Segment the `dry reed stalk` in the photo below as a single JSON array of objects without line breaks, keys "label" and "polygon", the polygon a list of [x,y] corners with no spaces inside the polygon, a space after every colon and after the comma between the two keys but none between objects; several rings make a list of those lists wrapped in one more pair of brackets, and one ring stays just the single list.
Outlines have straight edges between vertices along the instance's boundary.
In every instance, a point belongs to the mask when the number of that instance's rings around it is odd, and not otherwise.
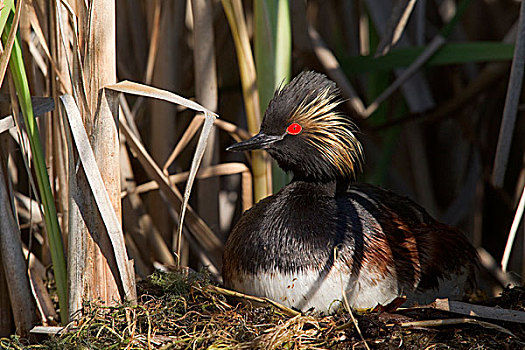
[{"label": "dry reed stalk", "polygon": [[[177,157],[188,144],[204,122],[204,115],[196,115],[192,120],[167,160],[162,169],[163,173],[168,177],[168,167],[174,162]],[[252,193],[253,182],[251,173],[244,171],[239,171],[242,177],[241,180],[242,184],[241,187],[242,205],[243,211],[249,209],[253,204],[253,197]],[[231,137],[238,141],[249,138],[250,137],[249,133],[228,122],[219,119],[215,119],[214,124],[220,129],[229,133]],[[173,176],[169,176],[169,180],[175,179],[182,174],[177,174]],[[207,178],[200,174],[196,175],[198,179]],[[217,165],[217,167],[230,165],[231,163]],[[141,184],[141,192],[143,186]],[[173,184],[177,182],[172,182]]]},{"label": "dry reed stalk", "polygon": [[[168,175],[168,169],[183,150],[185,148],[186,148],[193,137],[202,125],[204,121],[204,115],[198,113],[192,120],[180,138],[177,144],[163,166],[162,170],[164,174]],[[249,138],[252,136],[246,131],[233,124],[217,118],[214,123],[220,129],[227,132],[232,138],[238,142]]]},{"label": "dry reed stalk", "polygon": [[[240,0],[223,0],[222,3],[224,9],[230,26],[234,41],[237,55],[247,119],[248,131],[254,134],[258,132],[261,121],[258,92],[256,88],[256,71],[245,19],[242,4]],[[267,158],[259,151],[252,151],[252,168],[253,174],[255,202],[271,194],[271,178],[268,169]]]},{"label": "dry reed stalk", "polygon": [[[80,192],[76,194],[74,209],[70,212],[69,249],[70,316],[75,315],[82,305],[83,300],[93,300],[98,299],[108,304],[124,299],[131,300],[135,298],[134,276],[130,267],[126,251],[122,249],[124,238],[118,226],[121,218],[119,153],[118,131],[114,116],[118,115],[118,105],[101,90],[103,86],[116,81],[115,22],[115,2],[111,1],[91,0],[84,17],[79,18],[79,44],[74,54],[76,58],[75,67],[81,67],[80,74],[72,81],[77,82],[76,102],[80,106],[86,106],[82,109],[82,118],[91,142],[91,146],[104,188],[98,188],[95,179],[87,173],[92,169],[86,168],[75,181]],[[102,206],[97,193],[105,193],[111,202],[113,213],[104,214],[106,208]],[[85,164],[87,154],[80,153],[79,156]],[[83,95],[80,90],[85,91],[86,99],[78,99]],[[74,134],[75,142],[79,143],[78,134]],[[93,192],[94,198],[85,195]],[[77,176],[73,168],[72,176]],[[78,152],[90,151],[87,148]],[[76,132],[71,124],[71,131]]]},{"label": "dry reed stalk", "polygon": [[[193,53],[195,81],[195,93],[196,101],[211,111],[217,112],[218,104],[218,91],[217,82],[215,45],[213,23],[213,2],[210,0],[191,0],[191,8],[193,16],[193,36],[194,42]],[[198,181],[196,186],[197,206],[200,215],[210,227],[217,229],[220,227],[219,222],[220,207],[218,201],[219,195],[220,183],[218,178],[212,178],[204,180]],[[219,149],[218,136],[213,128],[209,137],[209,143],[204,153],[201,166],[206,167],[218,162],[219,156]]]},{"label": "dry reed stalk", "polygon": [[7,187],[7,177],[5,176],[4,157],[0,155],[0,205],[3,209],[0,212],[0,254],[2,258],[9,297],[15,323],[16,333],[22,336],[28,335],[29,331],[36,322],[35,303],[31,291],[27,273],[27,266],[23,255],[19,229],[16,222],[12,208],[10,196]]},{"label": "dry reed stalk", "polygon": [[132,262],[128,261],[121,225],[112,205],[110,196],[105,187],[102,176],[97,166],[93,150],[92,150],[82,122],[80,112],[73,99],[70,95],[65,95],[60,98],[64,108],[68,129],[71,133],[71,137],[68,136],[68,146],[75,146],[71,150],[77,150],[79,157],[79,164],[83,168],[85,176],[87,182],[95,204],[109,241],[111,250],[109,253],[114,254],[114,262],[116,266],[113,266],[115,277],[119,279],[120,288],[122,288],[122,299],[134,303],[136,298],[135,285]]},{"label": "dry reed stalk", "polygon": [[168,169],[173,163],[177,157],[188,144],[196,133],[200,129],[204,122],[204,115],[199,114],[194,117],[181,136],[173,150],[164,164],[162,170],[164,174],[169,175]]},{"label": "dry reed stalk", "polygon": [[[57,40],[58,28],[55,13],[56,9],[54,4],[32,2],[32,6],[26,6],[26,14],[29,19],[31,27],[36,38],[35,42],[40,46],[32,51],[34,60],[36,49],[38,54],[43,54],[42,62],[39,66],[42,73],[43,82],[35,85],[32,90],[35,95],[49,95],[57,98],[65,91],[71,91],[71,81],[65,78],[68,74],[64,56],[57,52],[65,52]],[[60,118],[56,110],[52,110],[41,123],[45,139],[45,155],[51,187],[55,198],[57,210],[62,216],[59,224],[61,229],[63,242],[67,245],[68,229],[68,199],[67,166],[65,162],[67,158],[66,149],[62,143],[63,139],[63,129],[60,125]],[[49,263],[49,258],[43,257]],[[58,62],[63,65],[60,68]],[[43,58],[47,58],[47,63]]]},{"label": "dry reed stalk", "polygon": [[268,298],[262,297],[258,297],[238,292],[224,288],[219,287],[212,285],[208,285],[207,288],[223,295],[238,298],[244,300],[248,302],[254,302],[260,304],[266,305],[270,305],[274,307],[283,313],[288,316],[294,317],[302,315],[301,313],[288,307],[283,305]]},{"label": "dry reed stalk", "polygon": [[[186,6],[186,1],[159,1],[162,8],[159,26],[158,45],[156,58],[153,62],[153,73],[151,82],[153,86],[171,91],[177,91],[181,85],[182,73],[180,68],[183,63],[183,57],[180,53],[184,28],[184,14]],[[151,99],[148,103],[150,116],[149,123],[149,152],[157,164],[161,164],[166,160],[176,143],[177,120],[179,115],[175,105]],[[166,242],[171,245],[174,228],[173,222],[170,218],[164,199],[156,195],[146,200],[149,213]],[[148,5],[145,10],[153,10]],[[152,62],[148,55],[148,65]],[[155,48],[150,46],[149,53]],[[155,41],[152,36],[150,43]],[[152,26],[156,25],[155,21]]]},{"label": "dry reed stalk", "polygon": [[0,316],[0,337],[6,336],[12,333],[13,324],[10,298],[9,297],[8,285],[3,267],[3,262],[2,257],[0,252]]},{"label": "dry reed stalk", "polygon": [[[7,281],[5,271],[3,267],[4,265],[1,252],[0,253],[0,337],[6,336],[12,334],[14,328],[13,319]],[[4,134],[4,136],[0,130],[0,148],[4,153],[10,154],[12,150],[11,143],[8,135]],[[0,166],[3,166],[3,160],[0,164]],[[8,163],[13,163],[9,161],[9,157],[8,156]],[[11,173],[8,169],[7,174]],[[13,174],[10,174],[13,180]],[[4,112],[3,108],[1,112]],[[9,169],[9,166],[5,167]],[[0,159],[2,159],[1,154]],[[15,180],[16,182],[16,175]]]},{"label": "dry reed stalk", "polygon": [[[153,12],[152,16],[151,31],[151,35],[149,44],[148,53],[144,76],[143,80],[145,84],[151,84],[153,80],[153,75],[159,49],[160,41],[161,19],[162,4],[160,0],[154,0],[149,4],[153,3],[153,6],[147,8],[148,10]],[[142,97],[139,97],[133,106],[132,114],[137,115],[143,104],[144,100]],[[170,15],[165,13],[163,19]],[[169,9],[164,8],[164,11],[169,11]],[[171,77],[167,77],[167,79],[171,79]]]},{"label": "dry reed stalk", "polygon": [[[34,92],[39,95],[49,95],[56,99],[63,93],[71,93],[72,86],[68,71],[66,55],[71,57],[71,50],[61,45],[57,15],[57,10],[66,13],[62,6],[58,7],[52,1],[48,3],[40,1],[32,4],[29,8],[28,15],[31,19],[31,26],[41,48],[47,60],[47,74],[42,73],[43,78],[47,80],[46,92]],[[56,201],[57,211],[62,214],[60,223],[63,241],[66,247],[68,240],[69,213],[67,148],[64,144],[65,136],[61,117],[57,108],[47,115],[45,122],[46,150],[46,163],[48,167],[51,185]]]}]

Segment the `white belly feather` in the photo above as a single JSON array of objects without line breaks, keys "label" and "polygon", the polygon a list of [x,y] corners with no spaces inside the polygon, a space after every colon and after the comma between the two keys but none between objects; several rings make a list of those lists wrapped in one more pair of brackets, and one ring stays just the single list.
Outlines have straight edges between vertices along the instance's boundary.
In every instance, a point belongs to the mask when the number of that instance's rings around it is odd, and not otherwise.
[{"label": "white belly feather", "polygon": [[284,305],[304,311],[314,308],[317,312],[332,313],[344,304],[343,291],[346,291],[347,300],[351,308],[370,308],[375,306],[379,303],[385,305],[398,296],[397,287],[386,280],[381,280],[377,274],[362,272],[357,279],[349,274],[343,274],[333,268],[328,274],[306,273],[302,272],[293,274],[274,272],[262,272],[255,274],[244,274],[231,281],[231,288],[247,294],[263,297],[267,297]]},{"label": "white belly feather", "polygon": [[418,293],[403,290],[398,286],[396,278],[392,276],[381,276],[376,272],[363,269],[357,278],[349,273],[344,274],[334,266],[329,273],[300,273],[260,272],[256,274],[245,273],[231,280],[228,287],[246,294],[272,299],[288,307],[292,307],[304,312],[313,308],[316,312],[332,313],[341,307],[344,303],[343,293],[350,307],[354,309],[360,309],[373,308],[379,304],[386,305],[393,301],[396,297],[403,296],[408,297],[407,304],[426,304],[431,302],[437,297],[460,298],[464,292],[467,277],[466,273],[455,275],[445,281],[441,280],[439,289]]}]

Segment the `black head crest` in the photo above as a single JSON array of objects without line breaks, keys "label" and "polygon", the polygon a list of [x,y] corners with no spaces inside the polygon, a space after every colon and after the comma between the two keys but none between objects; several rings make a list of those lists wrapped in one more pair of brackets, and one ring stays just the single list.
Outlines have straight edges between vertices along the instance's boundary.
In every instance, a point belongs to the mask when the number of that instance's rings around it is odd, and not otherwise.
[{"label": "black head crest", "polygon": [[288,85],[277,91],[270,102],[263,119],[260,133],[250,140],[231,147],[230,149],[251,149],[262,148],[266,149],[285,171],[291,171],[296,178],[311,179],[321,181],[331,181],[339,178],[352,179],[356,176],[357,171],[361,170],[363,157],[361,144],[354,135],[357,129],[349,118],[337,112],[336,108],[341,102],[340,93],[335,83],[322,74],[310,71],[299,73]]}]

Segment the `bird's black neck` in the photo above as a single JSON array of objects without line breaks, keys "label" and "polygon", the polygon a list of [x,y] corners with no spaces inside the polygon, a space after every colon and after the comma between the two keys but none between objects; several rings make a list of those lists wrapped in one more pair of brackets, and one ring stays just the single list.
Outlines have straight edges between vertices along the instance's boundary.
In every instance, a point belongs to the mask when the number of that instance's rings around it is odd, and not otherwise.
[{"label": "bird's black neck", "polygon": [[348,178],[342,178],[336,179],[329,181],[321,181],[314,179],[297,176],[294,176],[291,184],[295,182],[302,182],[307,183],[316,187],[320,193],[331,196],[335,196],[337,194],[346,192],[351,182]]}]

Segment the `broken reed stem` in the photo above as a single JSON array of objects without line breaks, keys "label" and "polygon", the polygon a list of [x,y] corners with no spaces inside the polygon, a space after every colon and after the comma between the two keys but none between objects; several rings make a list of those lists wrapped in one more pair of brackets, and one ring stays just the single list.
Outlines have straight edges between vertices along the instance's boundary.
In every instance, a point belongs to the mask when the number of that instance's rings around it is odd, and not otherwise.
[{"label": "broken reed stem", "polygon": [[355,90],[342,70],[336,57],[324,42],[318,32],[314,29],[312,25],[308,25],[308,33],[314,47],[314,51],[317,57],[326,70],[328,75],[336,82],[341,89],[343,96],[348,99],[348,103],[352,109],[356,112],[358,116],[362,117],[365,110],[364,104],[363,102]]},{"label": "broken reed stem", "polygon": [[400,326],[405,328],[412,327],[434,327],[455,325],[464,324],[474,324],[489,329],[493,329],[514,337],[517,337],[511,332],[505,328],[495,324],[487,322],[469,318],[454,318],[452,319],[443,319],[427,320],[408,322],[401,323]]},{"label": "broken reed stem", "polygon": [[436,35],[425,49],[408,68],[401,73],[397,79],[374,100],[366,109],[362,114],[363,118],[368,118],[378,109],[380,104],[384,101],[425,64],[446,42],[446,39],[440,35]]},{"label": "broken reed stem", "polygon": [[520,225],[522,219],[525,206],[525,186],[524,186],[518,206],[512,224],[507,241],[504,253],[502,260],[501,265],[503,272],[506,272],[510,255],[517,231]]},{"label": "broken reed stem", "polygon": [[393,7],[389,25],[388,28],[388,35],[384,35],[376,50],[375,58],[386,55],[399,40],[403,33],[414,8],[416,0],[408,0],[403,2],[397,2]]},{"label": "broken reed stem", "polygon": [[502,187],[507,166],[514,129],[515,125],[519,102],[521,94],[525,61],[525,2],[521,2],[520,15],[518,25],[518,31],[515,46],[514,57],[512,63],[511,70],[503,114],[494,163],[492,178],[493,185],[497,187]]}]

